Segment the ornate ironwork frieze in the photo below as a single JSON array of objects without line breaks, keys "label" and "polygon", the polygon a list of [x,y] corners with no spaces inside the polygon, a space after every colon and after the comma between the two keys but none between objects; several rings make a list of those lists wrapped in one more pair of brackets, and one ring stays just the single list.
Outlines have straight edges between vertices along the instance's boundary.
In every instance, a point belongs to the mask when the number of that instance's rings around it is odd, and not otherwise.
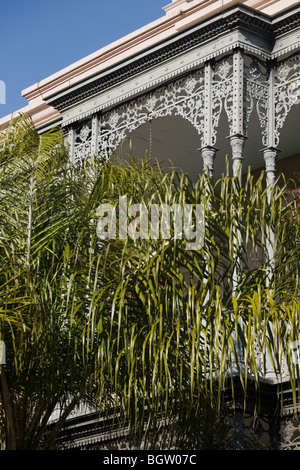
[{"label": "ornate ironwork frieze", "polygon": [[[232,54],[215,62],[209,61],[202,67],[185,76],[175,79],[167,84],[120,105],[99,115],[95,115],[84,122],[72,126],[71,148],[75,162],[82,159],[91,153],[115,150],[125,137],[147,122],[172,115],[180,116],[190,122],[199,134],[199,144],[203,147],[216,145],[220,118],[222,111],[226,112],[231,136],[237,137],[231,140],[234,146],[233,151],[237,155],[237,145],[242,149],[247,135],[250,118],[253,112],[257,113],[261,129],[262,147],[276,149],[280,141],[280,134],[289,113],[294,105],[300,101],[300,55],[297,54],[278,64],[269,62],[243,53],[239,49]],[[241,159],[241,151],[239,156],[233,159]]]}]

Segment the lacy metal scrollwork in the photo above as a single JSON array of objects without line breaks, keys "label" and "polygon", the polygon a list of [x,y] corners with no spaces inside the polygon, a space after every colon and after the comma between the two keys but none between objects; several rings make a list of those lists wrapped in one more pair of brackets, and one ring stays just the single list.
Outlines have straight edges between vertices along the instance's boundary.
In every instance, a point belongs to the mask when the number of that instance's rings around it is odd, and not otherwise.
[{"label": "lacy metal scrollwork", "polygon": [[300,99],[300,55],[296,54],[276,67],[274,76],[275,82],[275,91],[274,95],[275,103],[275,144],[278,145],[280,136],[280,132],[291,109]]},{"label": "lacy metal scrollwork", "polygon": [[[281,130],[292,107],[300,101],[300,55],[295,55],[277,65],[265,62],[258,58],[245,54],[234,61],[234,56],[229,56],[217,62],[212,66],[210,74],[205,76],[205,69],[203,68],[114,108],[106,112],[97,120],[86,122],[74,130],[74,161],[82,160],[94,151],[103,152],[115,150],[125,138],[142,125],[155,119],[173,115],[182,117],[191,123],[198,133],[201,141],[213,147],[216,143],[220,117],[223,110],[226,112],[231,136],[238,127],[240,134],[246,136],[251,115],[256,109],[261,129],[263,146],[277,148]],[[237,84],[240,92],[236,91]]]},{"label": "lacy metal scrollwork", "polygon": [[233,73],[233,65],[229,59],[225,59],[216,64],[213,75],[212,92],[212,101],[213,105],[212,120],[212,144],[215,145],[216,141],[217,132],[219,121],[223,108],[225,109],[230,122],[232,119],[233,85],[232,79]]},{"label": "lacy metal scrollwork", "polygon": [[[272,139],[274,148],[279,145],[281,128],[283,128],[286,119],[292,108],[300,99],[300,56],[299,54],[284,60],[281,64],[275,65],[271,64],[268,66],[258,59],[248,56],[246,64],[246,82],[247,119],[248,123],[255,105],[262,130],[262,144],[267,147],[270,141],[270,128],[272,128]],[[273,120],[273,126],[269,126],[271,120]],[[269,113],[272,108],[274,110],[272,114]]]},{"label": "lacy metal scrollwork", "polygon": [[99,133],[98,146],[101,151],[106,149],[115,150],[125,137],[142,125],[154,119],[172,115],[179,116],[189,121],[195,128],[199,134],[203,133],[203,98],[204,83],[203,70],[199,70],[185,77],[134,100],[131,101],[103,115],[99,123],[100,127]]},{"label": "lacy metal scrollwork", "polygon": [[269,79],[269,71],[264,63],[256,58],[245,56],[245,72],[246,76],[245,81],[246,122],[249,123],[250,118],[254,109],[256,109],[262,131],[262,142],[264,146],[268,146],[268,113]]},{"label": "lacy metal scrollwork", "polygon": [[76,163],[81,161],[91,155],[92,151],[91,142],[92,144],[92,134],[91,121],[90,121],[83,124],[76,129],[75,128],[74,143],[74,154],[73,158]]},{"label": "lacy metal scrollwork", "polygon": [[284,419],[283,418],[281,422],[280,433],[280,450],[300,450],[300,424],[299,420],[293,418],[293,417],[289,416]]}]

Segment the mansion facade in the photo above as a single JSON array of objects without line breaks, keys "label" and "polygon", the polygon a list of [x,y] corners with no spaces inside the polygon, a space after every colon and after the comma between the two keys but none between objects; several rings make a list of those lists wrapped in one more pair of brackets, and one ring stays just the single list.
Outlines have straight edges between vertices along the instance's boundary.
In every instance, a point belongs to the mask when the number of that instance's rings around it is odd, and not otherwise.
[{"label": "mansion facade", "polygon": [[[150,156],[163,160],[169,159],[193,178],[207,169],[213,179],[217,179],[225,172],[226,156],[229,156],[231,174],[242,178],[249,166],[253,172],[265,169],[267,184],[273,184],[279,171],[284,172],[287,178],[300,179],[300,29],[300,2],[295,0],[173,0],[165,9],[161,18],[88,56],[23,91],[29,105],[19,111],[30,114],[39,131],[43,132],[56,125],[63,127],[70,150],[70,157],[75,163],[94,153],[103,153],[121,150],[125,138],[130,136],[135,153],[143,156],[147,150]],[[276,395],[276,383],[271,372],[263,392],[262,415],[254,427],[250,408],[243,429],[243,437],[233,437],[233,448],[243,439],[245,446],[272,449],[300,449],[300,422],[294,416],[287,380],[285,386],[284,405],[280,420],[274,419]],[[112,438],[105,423],[99,423],[95,414],[85,414],[69,419],[58,441],[60,448],[108,448],[126,437],[117,434]],[[0,119],[0,129],[4,128],[17,113]],[[232,433],[238,436],[239,428]]]}]

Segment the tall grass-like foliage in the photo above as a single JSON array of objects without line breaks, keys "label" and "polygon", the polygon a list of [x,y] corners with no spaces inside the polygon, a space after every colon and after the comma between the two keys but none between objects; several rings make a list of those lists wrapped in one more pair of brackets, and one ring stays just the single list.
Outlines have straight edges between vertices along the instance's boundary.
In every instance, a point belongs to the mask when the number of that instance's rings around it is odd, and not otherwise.
[{"label": "tall grass-like foliage", "polygon": [[[98,289],[94,299],[97,315],[91,315],[90,342],[96,341],[99,346],[99,371],[104,362],[108,364],[107,377],[118,398],[117,402],[134,428],[143,430],[160,416],[160,423],[167,423],[174,414],[182,424],[190,415],[186,434],[191,430],[192,415],[200,423],[209,414],[207,404],[211,403],[210,413],[216,413],[210,423],[216,423],[224,392],[234,378],[239,378],[246,399],[249,380],[258,386],[270,373],[279,383],[288,377],[291,382],[296,405],[299,376],[299,371],[292,352],[299,333],[299,217],[292,202],[288,203],[285,194],[285,183],[263,190],[263,174],[256,182],[250,174],[243,189],[237,179],[225,176],[214,185],[204,173],[194,185],[187,176],[139,162],[130,166],[110,167],[109,187],[111,192],[107,200],[117,203],[120,196],[127,195],[131,203],[144,203],[150,209],[150,204],[203,204],[205,211],[205,237],[203,247],[196,251],[187,250],[185,239],[155,240],[148,238],[105,241],[93,259],[94,273],[88,281],[95,286],[101,272],[102,285]],[[198,446],[205,446],[205,432],[213,427],[205,426],[198,435]],[[273,253],[272,259],[268,258],[271,246]]]},{"label": "tall grass-like foliage", "polygon": [[[116,425],[127,426],[135,438],[161,436],[162,425],[168,430],[163,446],[205,448],[218,445],[221,431],[222,398],[224,391],[236,378],[240,381],[246,400],[249,381],[260,384],[270,372],[280,381],[287,375],[292,387],[295,406],[298,400],[299,370],[294,357],[294,347],[299,335],[299,216],[293,202],[287,200],[285,183],[263,189],[263,175],[255,182],[250,173],[242,189],[237,179],[227,176],[214,183],[203,173],[194,185],[186,175],[145,160],[106,162],[95,155],[76,168],[69,162],[60,130],[38,135],[30,121],[24,117],[11,126],[1,143],[0,200],[1,221],[0,242],[0,339],[6,343],[7,361],[1,368],[1,429],[6,448],[47,448],[53,445],[56,435],[66,418],[79,402],[92,404],[102,413],[113,413]],[[150,211],[150,204],[202,204],[205,215],[204,244],[197,250],[188,250],[185,238],[153,239],[145,234],[136,240],[130,237],[101,240],[97,236],[97,210],[100,204],[108,203],[116,207],[116,221],[119,221],[118,203],[125,194],[129,204],[144,204]],[[63,412],[52,427],[47,427],[52,412],[58,405]],[[271,245],[273,257],[267,258]]]},{"label": "tall grass-like foliage", "polygon": [[[90,389],[91,372],[77,353],[78,343],[82,342],[83,313],[74,319],[76,309],[80,307],[81,286],[75,276],[79,265],[81,210],[79,197],[82,187],[74,168],[70,164],[61,130],[57,129],[39,135],[29,117],[23,115],[7,129],[0,142],[0,300],[0,337],[6,347],[6,364],[0,365],[1,436],[5,449],[30,449],[50,446],[58,429],[80,399],[84,398]],[[49,419],[57,406],[65,411],[51,433],[46,432]]]}]

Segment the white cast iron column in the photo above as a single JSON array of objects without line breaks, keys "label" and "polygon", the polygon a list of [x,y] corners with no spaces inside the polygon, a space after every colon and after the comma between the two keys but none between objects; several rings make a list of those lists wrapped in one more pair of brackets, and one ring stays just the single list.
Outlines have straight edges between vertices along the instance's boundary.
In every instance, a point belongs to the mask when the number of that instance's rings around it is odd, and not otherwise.
[{"label": "white cast iron column", "polygon": [[[232,108],[230,117],[230,135],[228,138],[231,144],[232,156],[232,168],[233,176],[238,178],[241,187],[242,181],[243,153],[246,139],[245,132],[246,126],[244,114],[244,57],[241,49],[236,49],[233,53],[232,100]],[[236,450],[244,448],[244,419],[243,412],[240,408],[236,408],[234,412],[233,421],[233,446]],[[239,228],[235,227],[236,233],[235,248],[236,254],[235,267],[232,276],[232,297],[239,295],[236,291],[238,286],[242,267],[240,259],[240,251],[243,241]],[[244,365],[244,347],[237,334],[236,340],[236,344],[238,360],[237,369],[232,371],[237,375],[241,373],[245,374]],[[242,332],[245,326],[240,318],[239,323]]]},{"label": "white cast iron column", "polygon": [[267,146],[262,150],[265,162],[266,174],[266,182],[267,186],[273,185],[275,181],[276,175],[276,163],[279,151],[276,144],[275,137],[276,133],[275,100],[275,93],[274,66],[271,67],[268,86],[267,119]]},{"label": "white cast iron column", "polygon": [[[266,179],[266,184],[269,189],[268,193],[269,203],[271,196],[271,189],[275,183],[276,177],[276,164],[278,156],[279,150],[276,144],[275,137],[276,133],[275,98],[275,96],[274,63],[271,67],[268,86],[268,103],[267,126],[267,147],[262,150],[265,163]],[[275,243],[275,239],[274,234],[270,234],[270,241],[267,247],[267,253],[268,261],[271,262],[274,256]]]},{"label": "white cast iron column", "polygon": [[93,115],[92,120],[92,132],[91,149],[91,153],[95,155],[99,152],[98,145],[99,125],[98,115]]},{"label": "white cast iron column", "polygon": [[269,147],[264,149],[263,150],[263,155],[265,163],[266,179],[266,183],[267,187],[273,186],[275,182],[276,178],[276,164],[278,156],[279,150],[278,148],[274,147]]},{"label": "white cast iron column", "polygon": [[[279,151],[277,147],[276,136],[275,94],[275,87],[274,70],[275,64],[271,64],[268,87],[267,116],[267,146],[262,151],[265,163],[266,179],[266,183],[268,191],[268,196],[269,204],[271,201],[272,189],[275,183],[276,177],[276,163]],[[272,267],[276,248],[275,245],[275,234],[271,231],[269,235],[269,239],[267,243],[266,252],[267,261],[269,264],[269,269],[266,280],[267,284],[266,286],[270,289],[272,288]],[[277,372],[274,368],[271,360],[267,355],[266,360],[266,376],[270,379],[277,380]]]},{"label": "white cast iron column", "polygon": [[68,132],[69,153],[70,160],[74,163],[74,158],[75,140],[75,132],[74,128],[70,128]]},{"label": "white cast iron column", "polygon": [[203,171],[208,173],[209,177],[213,179],[214,167],[214,161],[216,157],[216,153],[218,149],[214,147],[213,142],[213,100],[212,91],[213,71],[212,66],[210,61],[205,64],[204,78],[205,82],[204,83],[205,112],[204,126],[203,145],[200,150],[203,161]]},{"label": "white cast iron column", "polygon": [[242,180],[242,175],[243,155],[243,151],[245,144],[245,142],[247,138],[242,134],[237,133],[237,134],[232,135],[228,138],[230,142],[232,151],[232,166],[233,176],[238,178],[241,186]]},{"label": "white cast iron column", "polygon": [[208,174],[211,179],[213,178],[214,168],[214,162],[216,157],[216,153],[218,149],[212,146],[205,146],[200,149],[203,161],[203,170],[204,172],[208,172]]},{"label": "white cast iron column", "polygon": [[233,96],[232,111],[230,127],[231,127],[231,133],[228,138],[230,141],[232,152],[232,164],[233,176],[238,177],[241,185],[243,155],[243,151],[246,139],[245,131],[246,127],[244,112],[244,58],[242,50],[238,49],[233,52],[233,77],[232,90]]},{"label": "white cast iron column", "polygon": [[[232,101],[232,109],[230,117],[230,128],[231,134],[228,138],[231,144],[232,156],[232,166],[233,176],[238,178],[241,187],[242,181],[243,150],[244,148],[246,139],[245,132],[246,126],[244,112],[244,57],[242,52],[240,49],[236,49],[233,53],[233,65],[232,88],[232,93],[233,97]],[[233,295],[235,295],[236,287],[239,281],[239,272],[241,271],[242,267],[239,260],[239,255],[240,247],[243,242],[240,232],[237,229],[236,238],[236,246],[237,258],[236,267],[233,276]]]}]

